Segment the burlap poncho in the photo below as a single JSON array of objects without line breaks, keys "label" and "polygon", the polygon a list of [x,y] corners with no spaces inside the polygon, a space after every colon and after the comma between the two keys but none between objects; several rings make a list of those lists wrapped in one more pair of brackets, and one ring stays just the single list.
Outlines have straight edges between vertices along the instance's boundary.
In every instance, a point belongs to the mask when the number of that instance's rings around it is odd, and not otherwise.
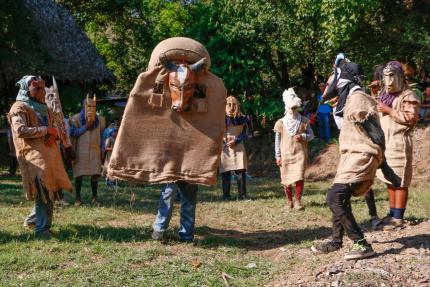
[{"label": "burlap poncho", "polygon": [[[105,120],[102,116],[98,116],[99,122],[96,128],[90,130],[86,130],[83,134],[78,137],[72,139],[72,143],[76,154],[76,158],[72,161],[73,175],[75,178],[80,176],[89,175],[100,175],[102,171],[101,152],[100,145],[101,147],[101,134],[104,129],[105,125]],[[79,119],[81,115],[77,114],[70,118],[70,123],[78,128],[82,126]]]},{"label": "burlap poncho", "polygon": [[[165,40],[158,44],[152,53],[147,71],[139,75],[130,95],[121,124],[108,168],[108,177],[143,183],[165,183],[183,180],[196,184],[211,185],[215,184],[217,170],[220,160],[223,134],[225,129],[225,107],[226,91],[223,81],[208,71],[210,63],[209,55],[205,47],[192,39],[179,37]],[[203,57],[207,57],[207,70],[199,72],[196,76],[197,84],[205,91],[206,99],[193,99],[193,103],[190,111],[179,113],[171,110],[171,101],[167,78],[164,82],[163,94],[152,93],[157,78],[167,77],[167,73],[160,63],[159,56],[164,53],[169,60],[194,63]],[[197,108],[206,105],[206,109]]]},{"label": "burlap poncho", "polygon": [[[13,141],[15,146],[16,154],[21,173],[24,191],[28,200],[34,199],[36,195],[36,190],[35,181],[37,177],[47,190],[52,201],[55,197],[54,194],[61,189],[72,190],[72,185],[65,170],[58,146],[54,144],[48,146],[44,144],[45,137],[37,138],[20,138],[12,126]],[[8,116],[11,123],[14,116],[24,116],[29,127],[39,127],[40,125],[36,114],[32,108],[23,102],[18,101],[13,104]],[[48,109],[48,127],[52,127],[52,112]]]},{"label": "burlap poncho", "polygon": [[[221,155],[221,161],[219,169],[221,173],[229,171],[247,169],[247,157],[245,147],[242,141],[232,147],[228,147],[224,143]],[[242,125],[238,125],[230,124],[227,128],[225,135],[226,142],[228,141],[237,137],[243,132],[244,126]]]},{"label": "burlap poncho", "polygon": [[[412,164],[413,147],[412,140],[412,131],[418,119],[418,113],[420,100],[412,90],[407,89],[394,99],[392,106],[392,112],[390,115],[380,114],[380,118],[381,126],[384,132],[386,145],[385,156],[388,164],[401,179],[401,187],[408,187],[411,182],[413,169]],[[381,171],[377,171],[377,178],[386,183],[391,184],[383,175]]]},{"label": "burlap poncho", "polygon": [[[304,179],[304,175],[307,164],[308,158],[308,142],[304,140],[300,141],[296,141],[285,129],[282,119],[281,119],[276,122],[273,131],[281,134],[281,141],[280,145],[281,151],[282,166],[280,167],[281,181],[281,185],[289,185]],[[309,124],[309,120],[305,117],[302,116],[301,119],[300,125],[296,133],[297,134],[302,134],[306,133]]]},{"label": "burlap poncho", "polygon": [[348,96],[344,110],[342,130],[340,131],[339,140],[340,160],[335,178],[334,183],[350,184],[351,183],[361,183],[355,190],[354,195],[360,195],[368,191],[373,183],[375,177],[376,171],[382,162],[383,156],[381,147],[377,144],[373,143],[359,123],[363,122],[370,116],[378,114],[376,108],[377,104],[376,100],[362,91],[355,91]]}]

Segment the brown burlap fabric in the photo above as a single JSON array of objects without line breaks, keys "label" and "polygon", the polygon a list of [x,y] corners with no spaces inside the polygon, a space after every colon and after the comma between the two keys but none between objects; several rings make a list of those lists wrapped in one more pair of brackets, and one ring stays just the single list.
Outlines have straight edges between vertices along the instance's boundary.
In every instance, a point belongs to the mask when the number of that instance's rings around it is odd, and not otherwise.
[{"label": "brown burlap fabric", "polygon": [[[166,78],[167,73],[159,62],[159,56],[164,53],[169,60],[184,61],[193,63],[205,56],[210,64],[209,54],[201,44],[191,39],[185,38],[170,38],[160,43],[153,51],[147,71],[139,75],[128,101],[108,168],[108,177],[143,183],[164,183],[182,180],[197,184],[212,185],[216,183],[216,174],[220,159],[222,144],[222,139],[225,128],[225,106],[226,90],[222,80],[206,70],[197,73],[197,83],[204,92],[207,98],[194,98],[191,110],[180,113],[171,110],[171,101]],[[164,79],[164,87],[162,93],[153,92],[154,84]]]}]

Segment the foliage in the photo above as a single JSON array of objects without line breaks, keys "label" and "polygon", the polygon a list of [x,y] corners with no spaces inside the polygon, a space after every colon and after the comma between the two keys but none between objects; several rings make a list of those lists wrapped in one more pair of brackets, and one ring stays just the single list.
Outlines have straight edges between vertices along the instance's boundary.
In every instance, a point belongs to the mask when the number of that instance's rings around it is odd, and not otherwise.
[{"label": "foliage", "polygon": [[230,93],[240,98],[246,111],[272,121],[283,114],[280,93],[289,86],[302,86],[308,96],[315,92],[316,77],[328,77],[334,57],[340,51],[346,52],[351,59],[362,64],[370,76],[374,65],[393,59],[415,62],[419,67],[429,67],[430,26],[428,20],[430,5],[427,1],[353,0],[310,0],[272,1],[256,0],[242,1],[218,0],[170,1],[148,0],[91,0],[87,1],[63,0],[61,2],[70,7],[118,79],[116,91],[127,95],[137,75],[144,70],[153,47],[164,38],[175,36],[188,36],[202,42],[210,52],[212,60],[212,71],[223,79]]}]

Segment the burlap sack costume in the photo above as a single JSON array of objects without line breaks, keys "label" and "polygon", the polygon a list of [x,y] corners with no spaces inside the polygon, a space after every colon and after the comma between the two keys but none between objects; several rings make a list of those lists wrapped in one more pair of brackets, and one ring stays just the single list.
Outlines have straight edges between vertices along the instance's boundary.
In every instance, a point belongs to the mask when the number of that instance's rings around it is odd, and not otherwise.
[{"label": "burlap sack costume", "polygon": [[[28,200],[34,199],[36,195],[35,179],[39,178],[42,185],[48,190],[51,200],[55,199],[55,193],[61,189],[72,190],[72,185],[66,173],[58,146],[55,144],[49,145],[45,145],[44,138],[20,138],[12,128],[13,140],[15,147],[17,159],[20,167],[24,191]],[[13,104],[8,115],[9,121],[16,115],[25,115],[27,124],[33,127],[39,127],[40,125],[36,114],[31,107],[22,102],[18,101]],[[48,127],[52,127],[52,112],[48,109]]]},{"label": "burlap sack costume", "polygon": [[[300,141],[296,141],[285,129],[283,123],[281,119],[276,122],[273,131],[281,134],[281,153],[282,165],[280,168],[281,180],[281,184],[285,186],[289,185],[301,180],[304,180],[304,175],[307,164],[308,158],[308,142],[304,140]],[[309,124],[309,120],[305,117],[301,117],[301,121],[300,126],[296,134],[301,134],[306,133]]]},{"label": "burlap sack costume", "polygon": [[[240,170],[247,169],[247,157],[244,144],[242,143],[236,144],[232,149],[225,144],[224,143],[221,155],[221,163],[219,169],[221,173],[229,171]],[[245,126],[241,125],[236,125],[230,124],[227,128],[225,135],[225,140],[226,142],[239,136],[242,132]]]},{"label": "burlap sack costume", "polygon": [[356,91],[348,96],[344,110],[343,123],[339,138],[340,160],[335,178],[333,183],[340,183],[345,184],[361,182],[361,185],[356,188],[354,195],[357,196],[367,192],[373,183],[375,177],[376,171],[382,162],[383,156],[382,149],[369,138],[363,128],[358,123],[364,122],[369,116],[378,114],[376,108],[377,103],[375,99],[361,91]]},{"label": "burlap sack costume", "polygon": [[[408,89],[400,94],[393,102],[392,107],[394,111],[394,117],[386,114],[380,114],[380,118],[381,126],[384,132],[386,145],[385,156],[388,164],[401,179],[401,187],[407,187],[410,185],[412,177],[412,162],[413,150],[412,133],[414,125],[409,124],[407,119],[403,118],[402,113],[396,113],[396,111],[407,112],[413,115],[418,115],[419,105],[420,100],[412,90]],[[378,179],[389,184],[393,184],[386,179],[380,170],[378,170],[377,175]]]},{"label": "burlap sack costume", "polygon": [[[213,185],[216,181],[216,174],[220,159],[223,135],[225,128],[225,106],[226,90],[221,79],[209,72],[210,60],[207,50],[199,43],[191,39],[179,37],[165,40],[158,44],[152,53],[147,71],[139,75],[128,101],[108,168],[108,177],[143,183],[164,183],[184,180],[194,184]],[[184,61],[193,63],[206,56],[207,62],[206,70],[197,73],[197,83],[206,96],[205,98],[193,98],[193,103],[190,111],[179,113],[171,110],[171,99],[166,77],[167,72],[159,61],[160,55],[164,55],[168,59],[174,61]],[[153,90],[155,82],[164,79],[164,85],[161,92]]]},{"label": "burlap sack costume", "polygon": [[[98,115],[99,123],[97,127],[93,129],[85,131],[82,135],[76,138],[72,138],[72,142],[76,155],[76,156],[72,163],[73,175],[75,178],[80,176],[89,175],[100,175],[102,171],[101,154],[100,146],[101,140],[101,133],[105,126],[105,119]],[[78,128],[82,126],[79,120],[79,113],[70,118],[70,123]]]}]

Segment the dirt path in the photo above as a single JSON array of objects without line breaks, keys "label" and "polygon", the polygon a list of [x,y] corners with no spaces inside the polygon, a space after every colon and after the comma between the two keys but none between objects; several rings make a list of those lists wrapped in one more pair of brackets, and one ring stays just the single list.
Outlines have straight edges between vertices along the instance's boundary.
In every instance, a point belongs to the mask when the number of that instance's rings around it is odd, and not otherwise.
[{"label": "dirt path", "polygon": [[380,231],[367,233],[366,236],[377,253],[375,257],[366,260],[350,261],[343,260],[343,256],[350,246],[350,242],[346,242],[343,249],[328,255],[313,255],[309,249],[302,249],[297,251],[300,263],[294,265],[291,271],[278,277],[272,284],[266,285],[266,287],[295,286],[398,286],[430,286],[430,220],[417,224],[409,223],[406,228],[391,232]]}]

